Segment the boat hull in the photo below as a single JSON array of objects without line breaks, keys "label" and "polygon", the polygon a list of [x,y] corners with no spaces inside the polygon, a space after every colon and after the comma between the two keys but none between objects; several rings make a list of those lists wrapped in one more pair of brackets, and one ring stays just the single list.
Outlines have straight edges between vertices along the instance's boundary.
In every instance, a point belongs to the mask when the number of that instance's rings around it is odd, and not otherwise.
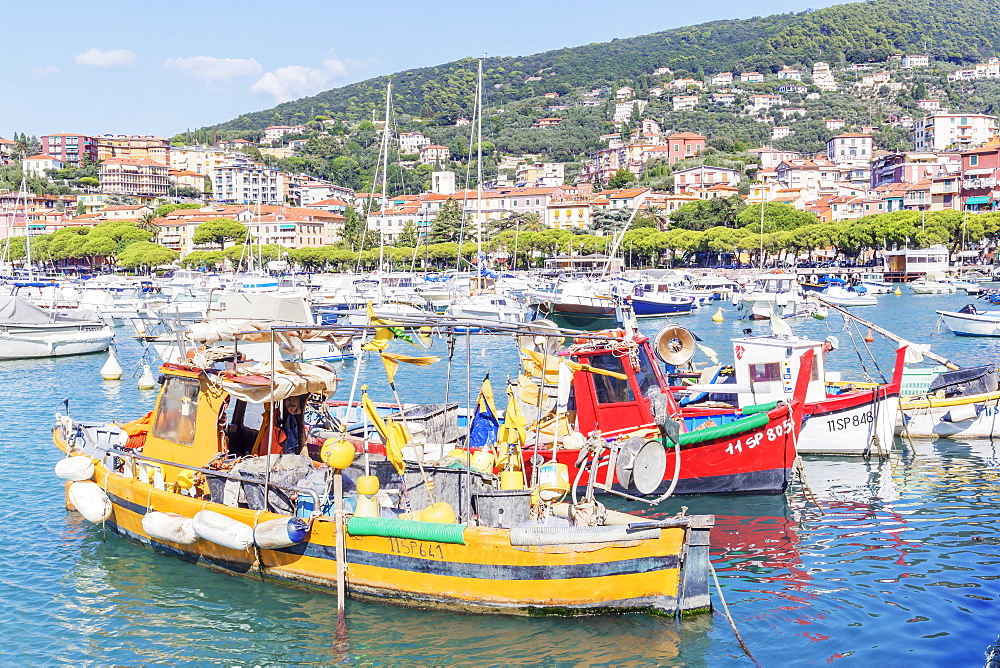
[{"label": "boat hull", "polygon": [[898,394],[885,394],[878,390],[871,390],[815,402],[807,402],[804,407],[804,418],[797,446],[799,454],[834,455],[875,455],[887,453],[893,448],[899,401]]},{"label": "boat hull", "polygon": [[538,309],[538,316],[551,320],[561,327],[589,331],[596,331],[613,328],[619,324],[617,309],[613,306],[596,306],[580,304],[539,304]]},{"label": "boat hull", "polygon": [[[350,598],[398,605],[469,612],[526,615],[552,614],[569,615],[638,612],[661,614],[710,609],[706,565],[704,582],[687,579],[692,563],[708,557],[707,528],[672,527],[661,530],[659,539],[591,544],[577,550],[562,546],[512,547],[509,530],[466,526],[463,545],[416,539],[346,535],[347,594]],[[104,526],[120,536],[156,551],[226,573],[263,578],[332,591],[336,589],[337,574],[335,521],[329,516],[313,517],[306,541],[286,548],[235,550],[198,538],[193,544],[184,545],[151,538],[142,528],[144,514],[157,511],[192,517],[201,510],[209,509],[251,526],[285,516],[218,504],[178,494],[110,471],[98,463],[93,477],[106,491],[114,509]],[[53,437],[58,448],[67,449],[57,428]],[[688,536],[700,530],[706,534],[690,541]],[[695,545],[704,542],[703,556]]]},{"label": "boat hull", "polygon": [[664,302],[653,299],[648,299],[640,297],[632,297],[630,301],[636,317],[656,317],[670,315],[690,314],[694,308],[694,300],[679,302]]},{"label": "boat hull", "polygon": [[[684,495],[703,494],[781,494],[787,488],[796,456],[793,417],[788,404],[781,404],[768,413],[768,421],[760,427],[743,432],[682,446],[680,469],[674,494]],[[672,482],[675,468],[675,449],[667,446],[664,479],[653,494],[661,494],[668,490]],[[564,449],[557,452],[556,457],[559,462],[568,465],[570,481],[576,481],[579,470],[576,460],[581,451]],[[605,433],[605,439],[623,435],[652,439],[658,436],[658,430],[650,425],[617,433]],[[613,472],[611,489],[636,494],[619,481],[617,472]],[[531,475],[531,457],[536,453],[531,449],[523,451],[527,473]],[[590,474],[584,470],[576,484],[579,489],[587,488]],[[596,483],[606,483],[606,470],[602,468],[598,471]],[[539,450],[537,454],[547,461],[551,458],[551,451]]]},{"label": "boat hull", "polygon": [[961,439],[992,438],[1000,435],[1000,391],[946,399],[938,399],[925,397],[913,398],[906,398],[901,401],[902,420],[897,429],[897,433],[909,438],[957,438]]},{"label": "boat hull", "polygon": [[114,338],[112,330],[106,326],[94,326],[59,330],[28,328],[16,328],[0,329],[0,359],[14,359],[37,358],[86,354],[107,350]]},{"label": "boat hull", "polygon": [[941,319],[952,332],[959,336],[978,336],[991,337],[1000,336],[1000,317],[992,314],[978,314],[978,315],[944,311],[937,311]]}]

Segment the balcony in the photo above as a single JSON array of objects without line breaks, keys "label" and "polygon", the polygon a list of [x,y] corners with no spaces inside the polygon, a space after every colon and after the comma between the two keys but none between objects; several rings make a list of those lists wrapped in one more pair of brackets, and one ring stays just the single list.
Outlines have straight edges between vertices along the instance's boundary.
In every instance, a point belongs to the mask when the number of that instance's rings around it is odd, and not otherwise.
[{"label": "balcony", "polygon": [[966,179],[962,181],[962,189],[974,189],[991,188],[997,186],[997,180],[994,176],[989,178],[982,178]]},{"label": "balcony", "polygon": [[957,194],[960,192],[959,182],[957,180],[947,183],[932,183],[930,191],[932,195]]}]

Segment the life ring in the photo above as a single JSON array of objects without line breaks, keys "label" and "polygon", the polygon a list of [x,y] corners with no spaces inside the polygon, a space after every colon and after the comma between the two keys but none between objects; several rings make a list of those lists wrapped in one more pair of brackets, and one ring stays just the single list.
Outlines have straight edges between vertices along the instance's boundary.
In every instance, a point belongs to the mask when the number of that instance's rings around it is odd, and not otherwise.
[{"label": "life ring", "polygon": [[201,287],[207,287],[207,282],[205,281],[201,281],[200,286]]}]

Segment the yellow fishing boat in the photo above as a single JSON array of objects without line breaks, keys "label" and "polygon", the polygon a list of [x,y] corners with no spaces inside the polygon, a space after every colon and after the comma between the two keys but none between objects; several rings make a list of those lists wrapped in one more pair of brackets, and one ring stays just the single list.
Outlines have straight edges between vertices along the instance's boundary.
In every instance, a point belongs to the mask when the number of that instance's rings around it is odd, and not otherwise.
[{"label": "yellow fishing boat", "polygon": [[[158,400],[150,414],[126,425],[81,422],[60,414],[53,430],[53,442],[66,456],[55,469],[67,486],[67,507],[120,536],[160,552],[224,572],[326,589],[336,588],[339,568],[344,567],[347,597],[410,606],[506,614],[596,614],[614,612],[684,613],[710,609],[708,543],[712,516],[683,516],[655,522],[608,510],[597,526],[575,526],[567,519],[558,527],[535,522],[490,521],[481,503],[478,518],[462,509],[456,522],[434,497],[446,498],[450,480],[468,481],[471,471],[413,469],[412,462],[401,475],[388,460],[365,470],[350,451],[344,458],[342,439],[323,449],[325,464],[305,456],[310,407],[324,405],[337,386],[335,374],[319,366],[281,361],[246,368],[233,359],[200,360],[196,355],[191,363],[162,365]],[[488,474],[479,476],[475,500],[504,504],[509,516],[517,503],[526,508],[539,490],[503,490]],[[556,497],[548,515],[573,517],[575,511]],[[419,508],[418,486],[430,497],[429,509]],[[342,479],[348,500],[335,493]]]}]

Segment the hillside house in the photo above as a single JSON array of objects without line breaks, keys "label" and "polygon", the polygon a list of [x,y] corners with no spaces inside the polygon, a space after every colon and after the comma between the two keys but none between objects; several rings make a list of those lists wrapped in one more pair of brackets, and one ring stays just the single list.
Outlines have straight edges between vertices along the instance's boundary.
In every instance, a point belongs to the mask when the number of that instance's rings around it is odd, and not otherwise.
[{"label": "hillside house", "polygon": [[699,95],[681,95],[672,98],[673,111],[691,111],[695,109],[699,101]]}]

